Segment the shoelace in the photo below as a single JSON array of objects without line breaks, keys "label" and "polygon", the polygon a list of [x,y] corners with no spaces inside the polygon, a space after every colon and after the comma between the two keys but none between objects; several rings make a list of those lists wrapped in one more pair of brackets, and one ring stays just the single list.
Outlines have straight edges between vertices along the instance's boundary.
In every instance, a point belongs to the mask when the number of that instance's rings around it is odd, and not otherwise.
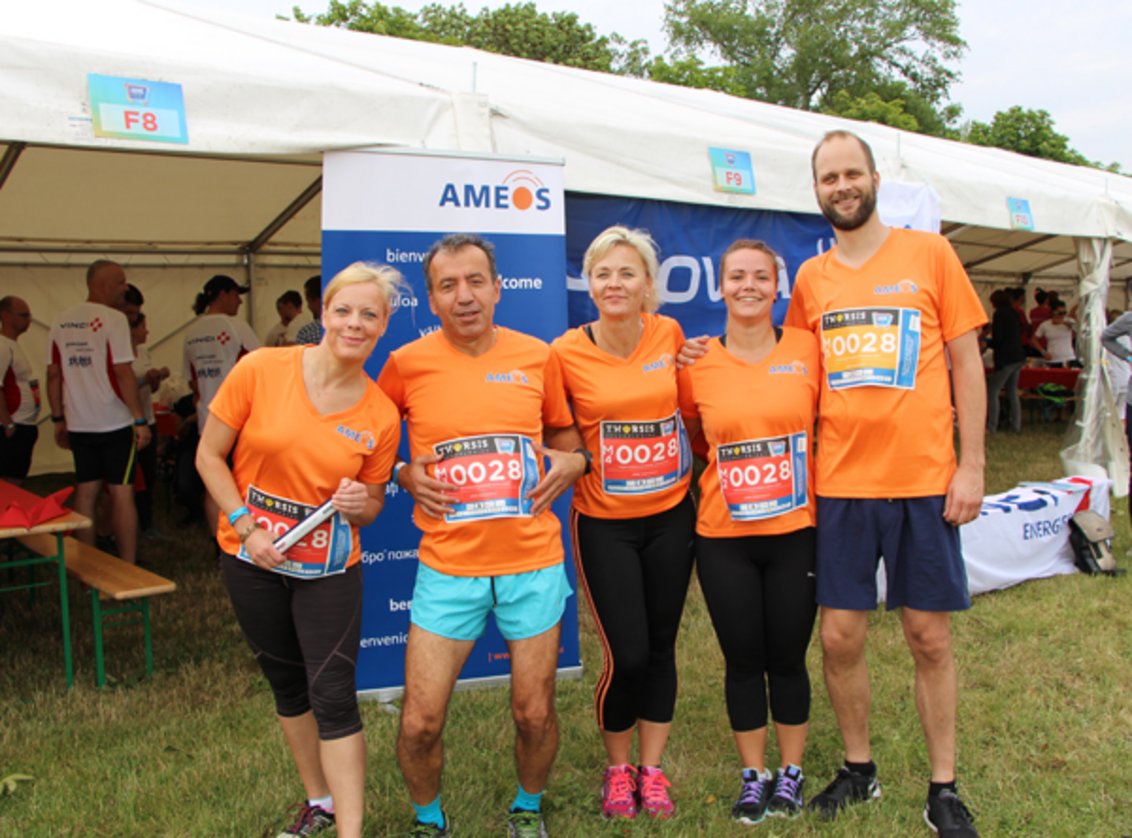
[{"label": "shoelace", "polygon": [[520,810],[510,813],[509,820],[514,827],[519,835],[524,835],[537,836],[539,833],[540,814],[536,812],[532,812],[524,810]]},{"label": "shoelace", "polygon": [[761,778],[757,778],[753,780],[743,782],[740,797],[738,801],[740,805],[760,805],[765,792],[765,785]]},{"label": "shoelace", "polygon": [[609,771],[606,776],[607,793],[607,797],[616,800],[631,796],[637,787],[630,770],[625,770]]},{"label": "shoelace", "polygon": [[307,800],[303,802],[294,804],[287,811],[296,813],[295,819],[286,831],[292,833],[301,833],[302,829],[312,824],[314,819],[315,807],[311,806]]},{"label": "shoelace", "polygon": [[653,773],[640,773],[639,788],[642,800],[646,803],[667,803],[668,797],[666,790],[671,784],[664,774],[660,771]]},{"label": "shoelace", "polygon": [[785,773],[780,773],[777,778],[774,797],[782,797],[792,801],[796,799],[798,788],[798,781],[791,776]]}]

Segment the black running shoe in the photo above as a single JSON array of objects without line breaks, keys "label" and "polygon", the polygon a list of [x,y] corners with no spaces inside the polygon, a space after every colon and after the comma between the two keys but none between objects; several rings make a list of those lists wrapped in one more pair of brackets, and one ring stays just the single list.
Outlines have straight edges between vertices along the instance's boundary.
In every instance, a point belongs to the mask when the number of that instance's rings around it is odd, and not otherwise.
[{"label": "black running shoe", "polygon": [[876,774],[866,775],[854,772],[843,765],[831,783],[808,803],[807,809],[817,812],[823,820],[833,820],[839,812],[849,804],[867,801],[879,797],[881,792]]},{"label": "black running shoe", "polygon": [[945,788],[938,794],[929,796],[924,809],[923,817],[929,828],[943,838],[978,838],[978,833],[973,824],[973,817],[956,792]]},{"label": "black running shoe", "polygon": [[444,816],[444,826],[442,827],[432,823],[426,823],[415,819],[408,833],[408,838],[446,838],[451,835],[451,823],[447,816]]},{"label": "black running shoe", "polygon": [[801,769],[794,765],[790,765],[784,769],[779,767],[776,775],[774,789],[767,808],[767,816],[792,818],[801,814],[804,805],[803,800],[803,788],[805,780],[802,774]]},{"label": "black running shoe", "polygon": [[760,823],[766,815],[768,804],[775,783],[769,772],[762,772],[752,769],[744,769],[742,775],[741,794],[732,808],[732,818],[740,823],[748,825],[754,825]]}]

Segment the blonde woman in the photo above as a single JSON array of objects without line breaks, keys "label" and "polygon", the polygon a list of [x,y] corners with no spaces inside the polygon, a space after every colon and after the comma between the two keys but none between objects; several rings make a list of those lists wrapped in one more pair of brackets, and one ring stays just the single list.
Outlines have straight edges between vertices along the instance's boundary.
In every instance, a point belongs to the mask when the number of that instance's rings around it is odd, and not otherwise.
[{"label": "blonde woman", "polygon": [[[402,281],[395,269],[356,263],[340,272],[326,287],[322,317],[325,333],[319,345],[259,350],[239,360],[210,404],[210,418],[198,447],[197,466],[208,491],[222,510],[217,538],[223,554],[222,569],[237,619],[274,693],[278,720],[306,793],[293,822],[280,837],[312,835],[337,826],[337,835],[352,838],[361,835],[366,752],[354,686],[362,609],[362,579],[357,528],[371,523],[380,511],[401,431],[397,410],[362,368],[385,330]],[[274,545],[275,538],[329,498],[337,514],[282,555]]]},{"label": "blonde woman", "polygon": [[[692,566],[694,508],[688,495],[691,452],[679,413],[675,357],[685,338],[676,321],[654,313],[660,303],[655,282],[658,265],[655,245],[646,232],[614,225],[600,234],[587,249],[582,266],[599,319],[563,335],[553,343],[577,423],[594,467],[576,483],[571,521],[577,571],[603,646],[603,665],[595,691],[595,708],[607,755],[601,812],[605,818],[632,818],[639,812],[666,819],[675,811],[661,763],[672,722],[677,689],[675,643]],[[635,731],[638,739],[638,760],[630,758]]]}]

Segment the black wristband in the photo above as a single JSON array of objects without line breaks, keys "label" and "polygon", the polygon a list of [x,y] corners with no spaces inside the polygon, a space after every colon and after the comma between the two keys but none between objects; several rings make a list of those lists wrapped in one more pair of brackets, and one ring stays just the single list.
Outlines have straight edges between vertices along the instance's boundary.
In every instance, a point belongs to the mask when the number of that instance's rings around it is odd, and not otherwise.
[{"label": "black wristband", "polygon": [[65,416],[58,416],[52,415],[51,418],[54,423],[60,423],[65,422]]},{"label": "black wristband", "polygon": [[585,468],[582,476],[588,475],[592,472],[593,460],[592,454],[587,448],[576,448],[573,453],[581,454],[585,459]]}]

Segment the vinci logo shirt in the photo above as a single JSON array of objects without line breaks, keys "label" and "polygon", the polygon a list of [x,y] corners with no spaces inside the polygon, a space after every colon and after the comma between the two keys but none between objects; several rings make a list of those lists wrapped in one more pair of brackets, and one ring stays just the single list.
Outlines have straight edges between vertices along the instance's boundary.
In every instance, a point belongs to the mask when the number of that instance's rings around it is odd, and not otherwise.
[{"label": "vinci logo shirt", "polygon": [[47,363],[57,365],[62,373],[64,408],[68,430],[83,432],[103,432],[117,430],[132,423],[133,418],[121,395],[113,367],[118,364],[132,364],[134,357],[127,318],[122,312],[99,303],[85,302],[59,315],[49,332]]}]

